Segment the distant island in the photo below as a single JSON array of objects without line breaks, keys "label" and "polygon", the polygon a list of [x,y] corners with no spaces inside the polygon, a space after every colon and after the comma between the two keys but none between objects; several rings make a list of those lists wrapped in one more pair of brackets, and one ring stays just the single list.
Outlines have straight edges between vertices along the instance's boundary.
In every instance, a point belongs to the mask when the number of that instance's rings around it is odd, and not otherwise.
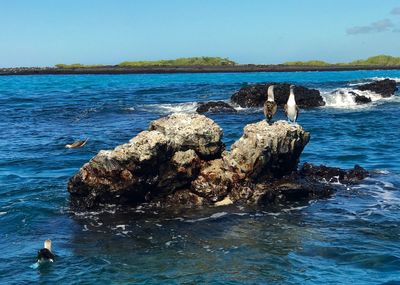
[{"label": "distant island", "polygon": [[[125,67],[134,67],[157,66],[231,66],[236,65],[236,62],[232,61],[227,58],[215,57],[191,57],[187,58],[180,58],[169,60],[147,61],[125,61],[120,63],[114,66]],[[75,64],[56,64],[55,67],[60,68],[89,68],[107,66],[105,65],[85,65],[77,63]]]},{"label": "distant island", "polygon": [[385,55],[379,55],[377,56],[373,56],[368,58],[364,60],[357,60],[347,63],[330,63],[323,61],[318,60],[304,61],[292,61],[283,63],[284,65],[295,66],[387,66],[400,67],[400,57],[396,57]]},{"label": "distant island", "polygon": [[306,71],[339,71],[389,69],[400,69],[400,57],[396,57],[385,55],[377,55],[364,60],[357,60],[347,63],[330,63],[318,60],[304,61],[292,61],[279,64],[239,64],[227,58],[217,57],[198,57],[180,58],[168,60],[146,61],[125,61],[115,65],[103,65],[99,64],[91,65],[87,65],[78,63],[72,64],[57,64],[53,67],[30,67],[0,68],[0,75],[24,75],[47,74],[134,74],[157,73],[201,73],[224,72],[283,72]]}]

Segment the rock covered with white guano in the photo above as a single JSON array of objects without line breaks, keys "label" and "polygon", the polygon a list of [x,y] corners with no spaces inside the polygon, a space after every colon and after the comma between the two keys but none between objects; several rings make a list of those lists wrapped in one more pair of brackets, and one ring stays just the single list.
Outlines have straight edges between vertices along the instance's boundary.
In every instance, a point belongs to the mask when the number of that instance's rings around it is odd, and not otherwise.
[{"label": "rock covered with white guano", "polygon": [[73,202],[76,206],[89,208],[103,203],[132,204],[147,202],[156,197],[163,196],[188,185],[196,178],[200,168],[200,158],[220,156],[224,146],[221,140],[222,136],[222,130],[217,124],[205,116],[196,114],[174,114],[152,122],[148,131],[143,131],[127,143],[119,146],[112,150],[103,150],[82,167],[78,173],[70,179],[68,187]]},{"label": "rock covered with white guano", "polygon": [[150,125],[149,130],[154,131],[158,131],[165,135],[170,141],[173,148],[178,150],[184,150],[193,149],[200,157],[218,157],[221,153],[223,149],[222,136],[222,129],[212,120],[204,116],[196,114],[190,114],[176,113],[166,117],[162,118],[152,122]]},{"label": "rock covered with white guano", "polygon": [[222,130],[214,121],[202,115],[194,114],[173,114],[150,123],[149,130],[140,133],[127,143],[110,150],[101,151],[80,169],[69,181],[68,188],[71,195],[71,203],[75,208],[86,209],[97,207],[106,204],[111,204],[135,206],[144,203],[151,208],[156,207],[175,209],[208,205],[219,206],[235,203],[253,204],[268,203],[279,203],[304,199],[312,199],[329,196],[333,190],[328,184],[320,182],[321,178],[338,173],[342,175],[344,182],[349,181],[353,182],[366,176],[367,172],[360,167],[347,172],[337,169],[320,166],[316,167],[307,164],[298,172],[297,167],[300,155],[311,136],[299,125],[292,125],[282,120],[270,125],[263,121],[245,126],[243,136],[232,145],[231,151],[225,151],[222,141]]},{"label": "rock covered with white guano", "polygon": [[270,125],[265,121],[255,123],[247,125],[244,129],[244,133],[242,137],[232,145],[231,151],[224,156],[225,161],[232,171],[239,173],[244,177],[249,177],[255,180],[265,179],[267,177],[280,177],[293,171],[296,170],[300,155],[307,143],[309,142],[310,136],[300,125],[292,125],[283,120]]}]

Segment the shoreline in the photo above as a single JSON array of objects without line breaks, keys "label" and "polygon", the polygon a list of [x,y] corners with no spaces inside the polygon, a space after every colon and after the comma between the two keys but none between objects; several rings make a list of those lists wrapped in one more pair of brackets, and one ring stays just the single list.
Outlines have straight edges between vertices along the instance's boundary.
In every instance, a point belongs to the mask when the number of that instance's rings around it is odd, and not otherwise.
[{"label": "shoreline", "polygon": [[80,74],[161,74],[184,73],[235,73],[258,72],[293,72],[312,71],[316,72],[323,71],[345,71],[368,70],[400,70],[400,66],[379,66],[375,65],[371,66],[309,66],[287,65],[250,65],[220,66],[157,66],[135,67],[106,66],[96,67],[74,68],[39,67],[0,68],[0,76],[13,75],[57,75]]}]

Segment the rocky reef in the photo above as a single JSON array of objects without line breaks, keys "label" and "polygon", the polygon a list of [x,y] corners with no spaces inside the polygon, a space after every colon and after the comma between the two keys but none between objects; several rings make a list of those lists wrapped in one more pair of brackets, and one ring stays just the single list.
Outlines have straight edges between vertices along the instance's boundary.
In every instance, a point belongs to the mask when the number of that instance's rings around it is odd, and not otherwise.
[{"label": "rocky reef", "polygon": [[[267,83],[263,84],[259,84],[251,85],[243,87],[237,92],[232,95],[231,101],[241,107],[262,107],[267,98],[267,90],[270,85],[275,85],[274,89],[275,101],[278,106],[283,106],[287,101],[289,96],[290,90],[290,84],[286,83]],[[311,89],[301,86],[295,86],[294,91],[296,95],[296,102],[300,108],[317,107],[326,105],[319,91],[315,89]]]},{"label": "rocky reef", "polygon": [[214,113],[223,113],[221,112],[227,113],[231,112],[232,113],[237,113],[236,109],[227,103],[222,101],[212,101],[208,102],[199,102],[196,111],[197,113],[202,114],[207,112]]},{"label": "rocky reef", "polygon": [[[385,79],[369,83],[360,85],[353,91],[349,91],[349,93],[353,98],[355,103],[360,104],[366,104],[372,102],[369,92],[359,92],[362,91],[367,91],[372,92],[386,98],[393,96],[397,90],[396,81],[389,79]],[[332,94],[340,94],[344,95],[346,93],[342,90],[335,90]]]},{"label": "rocky reef", "polygon": [[298,125],[291,125],[282,120],[270,125],[263,121],[245,126],[243,136],[233,144],[230,151],[226,151],[222,139],[222,129],[211,119],[199,114],[173,114],[151,122],[149,129],[140,133],[127,143],[110,150],[101,151],[80,169],[70,180],[68,186],[73,207],[84,209],[94,208],[104,204],[135,205],[145,203],[151,207],[175,208],[184,207],[196,207],[205,205],[216,206],[234,203],[256,204],[318,198],[329,196],[334,190],[329,183],[322,183],[321,179],[331,183],[333,179],[350,183],[364,178],[368,173],[357,165],[353,170],[347,171],[335,168],[306,164],[298,170],[299,158],[311,135]]},{"label": "rocky reef", "polygon": [[[270,85],[274,85],[275,100],[278,106],[283,106],[287,101],[289,94],[290,84],[286,83],[264,83],[262,84],[257,84],[245,86],[231,96],[231,102],[238,105],[241,107],[262,107],[267,97],[267,90]],[[371,98],[362,94],[358,94],[357,90],[364,91],[370,91],[380,95],[384,98],[393,96],[397,89],[395,80],[387,79],[380,80],[370,83],[360,85],[356,87],[356,92],[352,91],[350,92],[354,97],[354,101],[359,104],[371,103]],[[325,105],[325,102],[317,89],[311,89],[301,86],[295,86],[296,102],[300,108],[320,107]],[[340,92],[342,91],[336,91],[333,93]]]},{"label": "rocky reef", "polygon": [[380,95],[385,98],[393,96],[396,91],[398,90],[396,86],[396,84],[397,84],[395,80],[387,79],[383,79],[385,80],[381,80],[366,84],[361,85],[357,87],[358,90],[363,91],[371,91]]}]

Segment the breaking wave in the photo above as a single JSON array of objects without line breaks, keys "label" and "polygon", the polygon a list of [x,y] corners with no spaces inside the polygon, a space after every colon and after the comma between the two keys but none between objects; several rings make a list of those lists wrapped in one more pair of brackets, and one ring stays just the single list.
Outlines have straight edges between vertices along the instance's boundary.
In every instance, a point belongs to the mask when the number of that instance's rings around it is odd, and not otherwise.
[{"label": "breaking wave", "polygon": [[396,81],[396,83],[400,83],[400,78],[398,77],[392,77],[394,78],[388,77],[371,77],[373,78],[368,78],[373,81],[378,81],[388,79]]},{"label": "breaking wave", "polygon": [[397,83],[400,83],[400,78],[396,77],[373,77],[369,78],[359,79],[357,80],[348,82],[347,85],[348,86],[357,86],[362,85],[367,83],[371,83],[377,81],[379,81],[387,79],[393,80]]},{"label": "breaking wave", "polygon": [[198,104],[197,102],[190,102],[186,103],[164,104],[151,104],[139,106],[134,109],[140,110],[146,112],[157,112],[162,114],[179,113],[193,113],[196,111]]},{"label": "breaking wave", "polygon": [[355,89],[349,88],[341,88],[334,91],[321,91],[321,95],[326,104],[325,107],[344,108],[363,108],[368,107],[368,104],[360,104],[356,102],[356,96],[363,96],[369,98],[371,102],[375,102],[383,100],[391,100],[394,96],[388,98],[384,98],[379,94],[369,91],[363,91]]}]

